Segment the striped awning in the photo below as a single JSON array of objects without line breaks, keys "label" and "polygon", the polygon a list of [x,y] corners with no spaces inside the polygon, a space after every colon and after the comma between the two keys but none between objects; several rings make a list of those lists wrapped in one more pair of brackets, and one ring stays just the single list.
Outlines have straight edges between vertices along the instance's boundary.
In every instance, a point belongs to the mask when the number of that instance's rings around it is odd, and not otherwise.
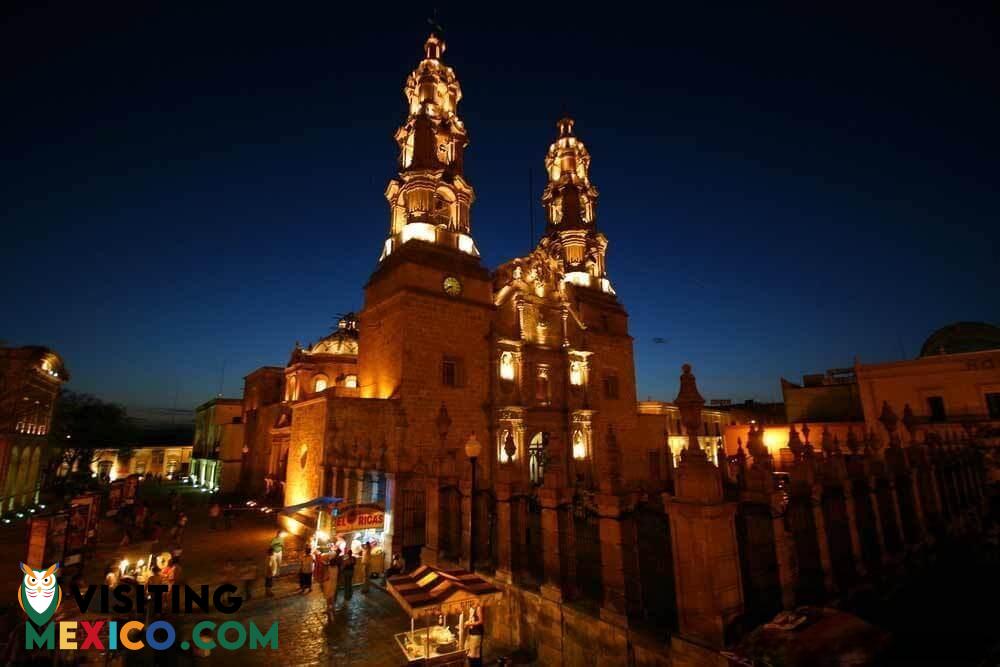
[{"label": "striped awning", "polygon": [[391,577],[387,580],[387,588],[411,617],[424,616],[430,614],[451,614],[460,613],[471,607],[488,606],[501,600],[504,593],[485,579],[464,569],[443,570],[429,566],[423,565],[408,574]]}]

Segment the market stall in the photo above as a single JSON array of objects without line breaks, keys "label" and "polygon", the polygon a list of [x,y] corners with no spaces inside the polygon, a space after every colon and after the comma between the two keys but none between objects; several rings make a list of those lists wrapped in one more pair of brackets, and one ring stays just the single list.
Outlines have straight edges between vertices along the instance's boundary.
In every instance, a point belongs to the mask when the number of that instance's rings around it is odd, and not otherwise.
[{"label": "market stall", "polygon": [[[311,550],[323,555],[337,549],[342,554],[349,552],[357,559],[358,564],[355,568],[353,584],[362,584],[366,573],[362,566],[364,545],[369,543],[368,566],[369,576],[384,572],[386,558],[383,535],[386,517],[384,507],[379,503],[356,504],[343,504],[343,499],[334,497],[319,497],[309,501],[283,508],[281,514],[297,515],[299,523],[313,528],[308,543]],[[310,518],[306,524],[305,513],[314,508],[317,510],[314,521]]]},{"label": "market stall", "polygon": [[503,592],[481,577],[463,569],[442,570],[428,566],[420,566],[409,574],[391,577],[387,581],[387,589],[411,617],[410,631],[396,634],[395,639],[409,663],[439,666],[450,665],[464,665],[466,657],[465,645],[466,621],[477,614],[481,620],[483,608],[497,604],[502,600]]}]

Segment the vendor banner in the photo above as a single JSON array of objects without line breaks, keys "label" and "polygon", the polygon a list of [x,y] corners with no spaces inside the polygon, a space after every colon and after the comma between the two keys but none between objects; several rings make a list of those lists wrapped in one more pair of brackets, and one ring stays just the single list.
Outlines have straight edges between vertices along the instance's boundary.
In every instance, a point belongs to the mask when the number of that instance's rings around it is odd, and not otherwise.
[{"label": "vendor banner", "polygon": [[333,526],[337,533],[341,533],[368,530],[384,530],[385,512],[381,505],[373,504],[359,504],[339,507],[334,507],[332,511]]}]

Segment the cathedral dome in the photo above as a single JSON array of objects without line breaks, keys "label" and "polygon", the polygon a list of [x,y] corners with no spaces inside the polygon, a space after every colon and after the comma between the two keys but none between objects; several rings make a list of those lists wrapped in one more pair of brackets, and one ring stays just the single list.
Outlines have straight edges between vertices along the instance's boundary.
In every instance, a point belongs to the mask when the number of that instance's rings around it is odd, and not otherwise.
[{"label": "cathedral dome", "polygon": [[306,355],[327,355],[358,356],[358,319],[354,313],[347,313],[340,318],[337,328],[330,334],[307,348]]},{"label": "cathedral dome", "polygon": [[977,322],[957,322],[944,327],[931,334],[923,344],[919,356],[924,357],[942,354],[951,354],[972,352],[995,349],[1000,349],[1000,328],[987,323]]}]

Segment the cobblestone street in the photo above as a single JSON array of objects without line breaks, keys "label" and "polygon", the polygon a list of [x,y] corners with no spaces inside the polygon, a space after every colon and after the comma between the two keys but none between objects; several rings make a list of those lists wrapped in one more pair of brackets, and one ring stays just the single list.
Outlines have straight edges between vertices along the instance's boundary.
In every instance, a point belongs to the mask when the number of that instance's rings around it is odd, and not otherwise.
[{"label": "cobblestone street", "polygon": [[[263,577],[254,581],[251,597],[236,614],[198,613],[163,616],[177,627],[177,644],[191,637],[193,626],[201,620],[253,622],[263,633],[277,621],[279,650],[264,649],[228,651],[218,646],[207,659],[195,664],[222,665],[320,665],[339,666],[360,665],[385,666],[406,664],[393,635],[409,630],[409,618],[386,590],[382,579],[374,580],[367,595],[357,586],[351,600],[345,601],[341,589],[334,621],[328,619],[318,584],[311,594],[297,594],[297,567],[298,543],[288,537],[282,573],[275,581],[273,598],[264,597]],[[210,530],[207,512],[211,496],[186,488],[181,489],[183,510],[190,518],[182,543],[183,579],[192,586],[223,584],[228,579],[222,568],[227,560],[255,564],[262,576],[266,550],[277,528],[274,515],[253,511],[239,511],[230,529]],[[102,524],[97,552],[87,561],[85,577],[88,584],[102,584],[104,568],[110,562],[147,558],[152,546],[148,540],[120,547],[121,531],[110,519]],[[189,657],[176,648],[172,651],[121,652],[126,665],[190,665]],[[165,497],[170,487],[145,486],[139,494],[165,525],[172,520]],[[3,535],[10,539],[3,545],[15,565],[24,555],[23,526],[4,526]],[[486,642],[487,664],[493,662],[500,648]],[[9,588],[16,588],[17,567],[11,566],[5,575],[10,581]],[[63,610],[78,618],[73,601],[67,600]],[[89,613],[87,619],[108,618],[103,614]],[[229,581],[242,588],[243,582]]]}]

